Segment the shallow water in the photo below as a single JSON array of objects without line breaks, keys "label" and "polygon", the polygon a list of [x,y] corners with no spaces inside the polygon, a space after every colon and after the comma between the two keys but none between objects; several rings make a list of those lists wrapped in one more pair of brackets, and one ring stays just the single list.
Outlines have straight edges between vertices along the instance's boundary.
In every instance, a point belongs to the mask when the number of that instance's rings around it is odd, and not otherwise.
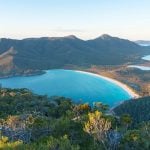
[{"label": "shallow water", "polygon": [[142,57],[143,60],[147,60],[150,61],[150,55],[149,55]]},{"label": "shallow water", "polygon": [[127,67],[137,68],[144,71],[149,71],[150,69],[150,67],[142,66],[134,65],[130,65]]},{"label": "shallow water", "polygon": [[15,77],[4,79],[0,79],[0,83],[1,83],[3,87],[16,88],[27,88],[38,94],[42,94],[43,95],[45,94],[49,96],[64,96],[70,98],[71,98],[75,101],[78,102],[82,100],[82,102],[87,102],[91,104],[96,101],[100,101],[111,106],[114,106],[118,104],[124,100],[130,99],[131,97],[126,91],[117,85],[100,77],[94,75],[82,73],[83,72],[78,72],[70,70],[50,70],[45,72],[45,74],[41,75],[25,77]]},{"label": "shallow water", "polygon": [[141,46],[150,46],[150,44],[138,44]]},{"label": "shallow water", "polygon": [[[149,71],[150,69],[150,67],[145,66],[133,65],[129,65],[128,67],[138,68],[139,69],[145,71]],[[150,55],[147,55],[141,58],[144,60],[150,61]]]}]

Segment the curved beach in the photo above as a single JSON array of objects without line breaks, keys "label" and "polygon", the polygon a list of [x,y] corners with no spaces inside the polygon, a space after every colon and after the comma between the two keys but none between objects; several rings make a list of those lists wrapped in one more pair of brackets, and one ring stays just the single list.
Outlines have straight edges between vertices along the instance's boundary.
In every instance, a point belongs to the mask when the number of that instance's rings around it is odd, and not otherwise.
[{"label": "curved beach", "polygon": [[99,77],[111,82],[119,86],[123,89],[133,98],[139,98],[140,96],[130,88],[130,87],[123,83],[117,80],[107,77],[97,74],[89,72],[81,71],[77,70],[79,71],[75,71],[77,72],[91,75]]}]

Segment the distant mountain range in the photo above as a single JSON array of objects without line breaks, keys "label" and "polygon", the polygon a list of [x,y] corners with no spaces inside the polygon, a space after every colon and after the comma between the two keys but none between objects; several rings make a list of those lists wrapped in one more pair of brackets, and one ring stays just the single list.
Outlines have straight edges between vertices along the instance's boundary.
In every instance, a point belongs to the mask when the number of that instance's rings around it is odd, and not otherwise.
[{"label": "distant mountain range", "polygon": [[41,70],[57,68],[63,68],[66,66],[70,66],[89,67],[92,65],[119,65],[138,60],[142,56],[148,54],[150,50],[135,43],[131,41],[114,37],[105,34],[93,40],[87,40],[87,41],[80,39],[73,35],[68,36],[64,37],[50,37],[32,38],[28,38],[21,40],[1,38],[0,41],[0,75],[6,74],[12,74],[18,72],[22,72],[26,71],[27,72],[31,70]]}]

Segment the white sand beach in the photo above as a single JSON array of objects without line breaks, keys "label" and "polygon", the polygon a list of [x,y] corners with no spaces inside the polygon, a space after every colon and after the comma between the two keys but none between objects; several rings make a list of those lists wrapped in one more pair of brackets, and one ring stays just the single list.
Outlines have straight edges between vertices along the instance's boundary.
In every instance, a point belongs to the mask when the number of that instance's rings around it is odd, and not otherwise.
[{"label": "white sand beach", "polygon": [[114,79],[110,78],[97,74],[89,72],[81,71],[75,71],[78,72],[91,75],[99,77],[111,82],[119,86],[125,90],[127,93],[128,91],[128,93],[132,98],[136,98],[140,97],[137,93],[132,90],[129,86],[121,82]]}]

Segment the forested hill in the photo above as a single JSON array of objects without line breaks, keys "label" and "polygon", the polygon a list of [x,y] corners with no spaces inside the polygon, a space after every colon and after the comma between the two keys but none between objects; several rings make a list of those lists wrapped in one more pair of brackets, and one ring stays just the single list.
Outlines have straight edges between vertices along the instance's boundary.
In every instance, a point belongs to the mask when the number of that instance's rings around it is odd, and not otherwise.
[{"label": "forested hill", "polygon": [[114,111],[116,115],[120,116],[124,114],[126,114],[130,115],[133,119],[133,120],[132,124],[135,125],[143,121],[150,121],[150,96],[146,97],[139,98],[135,100],[130,100],[126,101],[120,105],[118,107],[114,108]]},{"label": "forested hill", "polygon": [[72,35],[71,36],[61,37],[55,37],[29,38],[21,40],[8,39],[2,38],[0,40],[0,71],[4,73],[18,72],[24,70],[33,70],[37,69],[41,70],[44,69],[59,68],[70,65],[82,67],[81,66],[87,67],[93,65],[118,65],[126,63],[135,61],[142,56],[148,54],[149,50],[146,50],[142,47],[128,40],[118,38],[107,35],[103,35],[95,39],[86,41],[80,39]]},{"label": "forested hill", "polygon": [[[98,102],[92,107],[87,104],[76,104],[69,99],[61,97],[53,97],[49,98],[45,96],[37,95],[26,89],[4,89],[0,88],[0,149],[5,150],[74,150],[149,150],[150,144],[150,123],[149,119],[144,119],[149,117],[149,113],[150,99],[146,98],[139,100],[134,100],[124,103],[135,104],[130,106],[128,105],[121,106],[117,106],[121,108],[124,108],[122,112],[118,110],[118,116],[112,115],[107,113],[108,109],[108,106]],[[131,125],[135,120],[139,120],[136,124],[136,126]],[[138,114],[133,115],[132,110],[137,110],[134,112]]]}]

